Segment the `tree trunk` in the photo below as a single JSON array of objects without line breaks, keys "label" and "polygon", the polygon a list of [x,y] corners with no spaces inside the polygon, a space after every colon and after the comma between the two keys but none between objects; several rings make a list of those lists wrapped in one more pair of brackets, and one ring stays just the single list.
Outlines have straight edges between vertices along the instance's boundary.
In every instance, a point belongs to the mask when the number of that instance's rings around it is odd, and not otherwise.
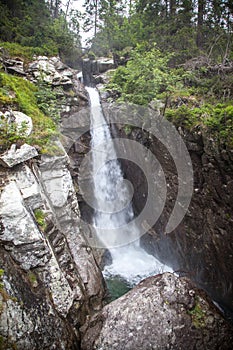
[{"label": "tree trunk", "polygon": [[67,19],[69,8],[71,0],[68,0],[66,7],[65,19]]},{"label": "tree trunk", "polygon": [[58,18],[59,14],[60,0],[55,0],[54,2],[51,0],[50,4],[52,11],[53,18]]},{"label": "tree trunk", "polygon": [[197,37],[196,41],[198,48],[202,48],[203,44],[203,28],[204,16],[205,4],[205,0],[198,0],[198,11],[197,28]]},{"label": "tree trunk", "polygon": [[95,0],[95,5],[94,3],[95,8],[95,12],[94,17],[95,15],[94,24],[94,36],[96,37],[97,32],[98,16],[98,0]]},{"label": "tree trunk", "polygon": [[170,5],[170,15],[173,16],[175,15],[176,11],[176,0],[171,0],[169,1]]}]

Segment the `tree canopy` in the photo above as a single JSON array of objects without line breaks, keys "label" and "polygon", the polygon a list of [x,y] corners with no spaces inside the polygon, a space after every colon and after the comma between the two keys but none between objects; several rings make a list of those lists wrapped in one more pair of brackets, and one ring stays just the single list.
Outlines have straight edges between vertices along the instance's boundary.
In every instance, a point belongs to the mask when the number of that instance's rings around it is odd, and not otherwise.
[{"label": "tree canopy", "polygon": [[32,0],[28,1],[22,0],[0,0],[0,7],[1,16],[0,21],[0,38],[2,42],[14,42],[24,46],[42,48],[41,52],[48,55],[57,54],[59,53],[61,57],[66,63],[74,66],[77,65],[77,61],[81,54],[79,31],[79,23],[77,20],[76,11],[72,11],[69,21],[67,19],[67,14],[63,8],[60,0],[53,0],[49,1],[41,0]]},{"label": "tree canopy", "polygon": [[85,4],[86,8],[86,18],[87,30],[90,26],[95,27],[95,36],[92,41],[92,49],[97,53],[116,52],[128,47],[134,47],[139,43],[147,42],[152,44],[156,42],[159,48],[165,52],[171,51],[176,53],[176,57],[174,57],[174,63],[180,63],[196,55],[204,53],[222,61],[228,57],[232,48],[233,12],[233,8],[232,1],[228,0],[145,0],[118,1],[110,0],[86,0]]}]

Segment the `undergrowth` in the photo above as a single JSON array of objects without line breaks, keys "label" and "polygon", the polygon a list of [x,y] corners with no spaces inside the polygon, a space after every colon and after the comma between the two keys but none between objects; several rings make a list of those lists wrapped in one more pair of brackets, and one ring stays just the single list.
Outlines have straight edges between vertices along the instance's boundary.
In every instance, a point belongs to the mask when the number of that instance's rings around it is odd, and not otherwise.
[{"label": "undergrowth", "polygon": [[33,131],[30,136],[22,138],[18,133],[12,134],[12,128],[6,134],[6,123],[1,122],[0,127],[0,144],[1,148],[9,148],[9,135],[11,138],[10,144],[11,143],[21,140],[22,142],[26,142],[32,145],[38,145],[41,149],[42,153],[50,153],[51,148],[52,153],[57,149],[53,142],[59,135],[55,121],[50,117],[44,114],[39,107],[36,95],[38,92],[38,87],[32,83],[22,78],[11,75],[10,74],[0,73],[0,107],[3,111],[5,108],[20,111],[32,118],[33,126]]},{"label": "undergrowth", "polygon": [[233,78],[231,74],[228,75],[220,72],[214,72],[205,65],[198,70],[186,69],[182,67],[173,68],[169,66],[169,62],[172,58],[172,54],[169,55],[163,54],[155,47],[146,53],[143,47],[139,46],[130,52],[130,59],[125,66],[118,67],[112,75],[106,89],[112,91],[117,91],[120,96],[117,100],[131,102],[137,105],[143,105],[147,106],[151,101],[160,100],[164,105],[164,109],[160,111],[173,123],[177,126],[181,126],[189,130],[199,126],[204,131],[209,133],[218,141],[232,147],[233,145],[233,105],[232,101],[233,91]]},{"label": "undergrowth", "polygon": [[46,46],[45,48],[41,47],[35,47],[23,46],[18,43],[12,42],[0,42],[0,47],[4,49],[6,55],[11,57],[15,57],[22,58],[26,63],[32,60],[33,56],[36,55],[40,55],[53,56],[58,54],[58,53],[57,49],[51,49],[48,53],[48,49]]}]

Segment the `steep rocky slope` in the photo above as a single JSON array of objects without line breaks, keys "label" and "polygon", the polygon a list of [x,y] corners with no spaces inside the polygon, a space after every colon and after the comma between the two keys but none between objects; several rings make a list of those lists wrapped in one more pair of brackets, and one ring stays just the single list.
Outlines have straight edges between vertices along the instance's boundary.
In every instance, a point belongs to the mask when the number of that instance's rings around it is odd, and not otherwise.
[{"label": "steep rocky slope", "polygon": [[[1,156],[1,181],[0,220],[1,224],[0,247],[1,264],[0,305],[0,343],[2,349],[9,349],[13,347],[19,349],[79,349],[80,340],[79,329],[85,320],[86,316],[100,310],[105,291],[102,275],[91,250],[85,238],[85,233],[82,227],[78,203],[69,168],[69,159],[61,143],[55,140],[57,155],[40,155],[35,148],[26,144],[13,146]],[[64,91],[65,100],[60,112],[63,118],[79,110],[87,101],[83,88],[76,76],[76,72],[71,70],[56,58],[39,57],[25,69],[22,61],[9,59],[4,62],[7,70],[12,73],[24,76],[34,81],[42,78],[54,86],[60,86]],[[13,117],[13,123],[20,125],[15,118],[19,113],[3,107],[3,118]],[[67,87],[73,93],[67,93]]]},{"label": "steep rocky slope", "polygon": [[[232,175],[233,153],[232,148],[219,145],[208,131],[200,128],[190,132],[180,127],[178,130],[190,154],[193,170],[193,188],[191,202],[185,216],[180,224],[172,232],[165,234],[165,229],[177,198],[179,180],[174,160],[166,147],[155,137],[150,132],[150,123],[142,122],[140,127],[127,127],[129,120],[134,117],[132,108],[130,114],[125,113],[124,106],[104,104],[105,115],[112,125],[113,134],[117,137],[127,138],[135,140],[155,156],[164,172],[167,185],[166,202],[162,214],[156,223],[141,239],[141,243],[149,253],[153,254],[182,274],[197,282],[199,286],[205,289],[211,296],[231,313],[233,309],[232,299],[233,291],[232,285],[233,277],[233,253],[233,249],[231,236],[233,219],[232,214],[233,204],[232,191],[233,179]],[[148,193],[148,180],[138,166],[129,161],[122,158],[122,165],[127,179],[131,181],[134,187],[134,206],[136,215],[143,211]],[[119,123],[119,115],[125,115],[126,122]],[[151,110],[153,118],[158,118],[158,111]],[[156,206],[156,199],[150,215],[153,216]],[[152,171],[151,175],[156,181],[157,173]],[[150,164],[150,169],[156,169],[155,165]],[[128,150],[124,150],[126,155]]]}]

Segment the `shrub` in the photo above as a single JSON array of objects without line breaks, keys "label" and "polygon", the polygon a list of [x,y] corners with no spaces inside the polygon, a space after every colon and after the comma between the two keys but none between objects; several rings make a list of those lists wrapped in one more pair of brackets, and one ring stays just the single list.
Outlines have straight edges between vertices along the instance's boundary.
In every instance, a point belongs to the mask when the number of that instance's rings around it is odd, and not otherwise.
[{"label": "shrub", "polygon": [[49,50],[47,46],[39,47],[24,46],[14,42],[0,42],[0,47],[1,47],[6,50],[6,52],[9,56],[14,57],[19,57],[25,60],[26,62],[32,60],[33,56],[36,55],[44,55],[53,56],[58,54],[58,51],[56,47],[51,48],[50,46]]},{"label": "shrub", "polygon": [[47,226],[46,220],[44,219],[46,219],[46,215],[42,209],[36,209],[34,212],[35,218],[37,223],[40,227],[43,230],[41,231],[45,231]]}]

